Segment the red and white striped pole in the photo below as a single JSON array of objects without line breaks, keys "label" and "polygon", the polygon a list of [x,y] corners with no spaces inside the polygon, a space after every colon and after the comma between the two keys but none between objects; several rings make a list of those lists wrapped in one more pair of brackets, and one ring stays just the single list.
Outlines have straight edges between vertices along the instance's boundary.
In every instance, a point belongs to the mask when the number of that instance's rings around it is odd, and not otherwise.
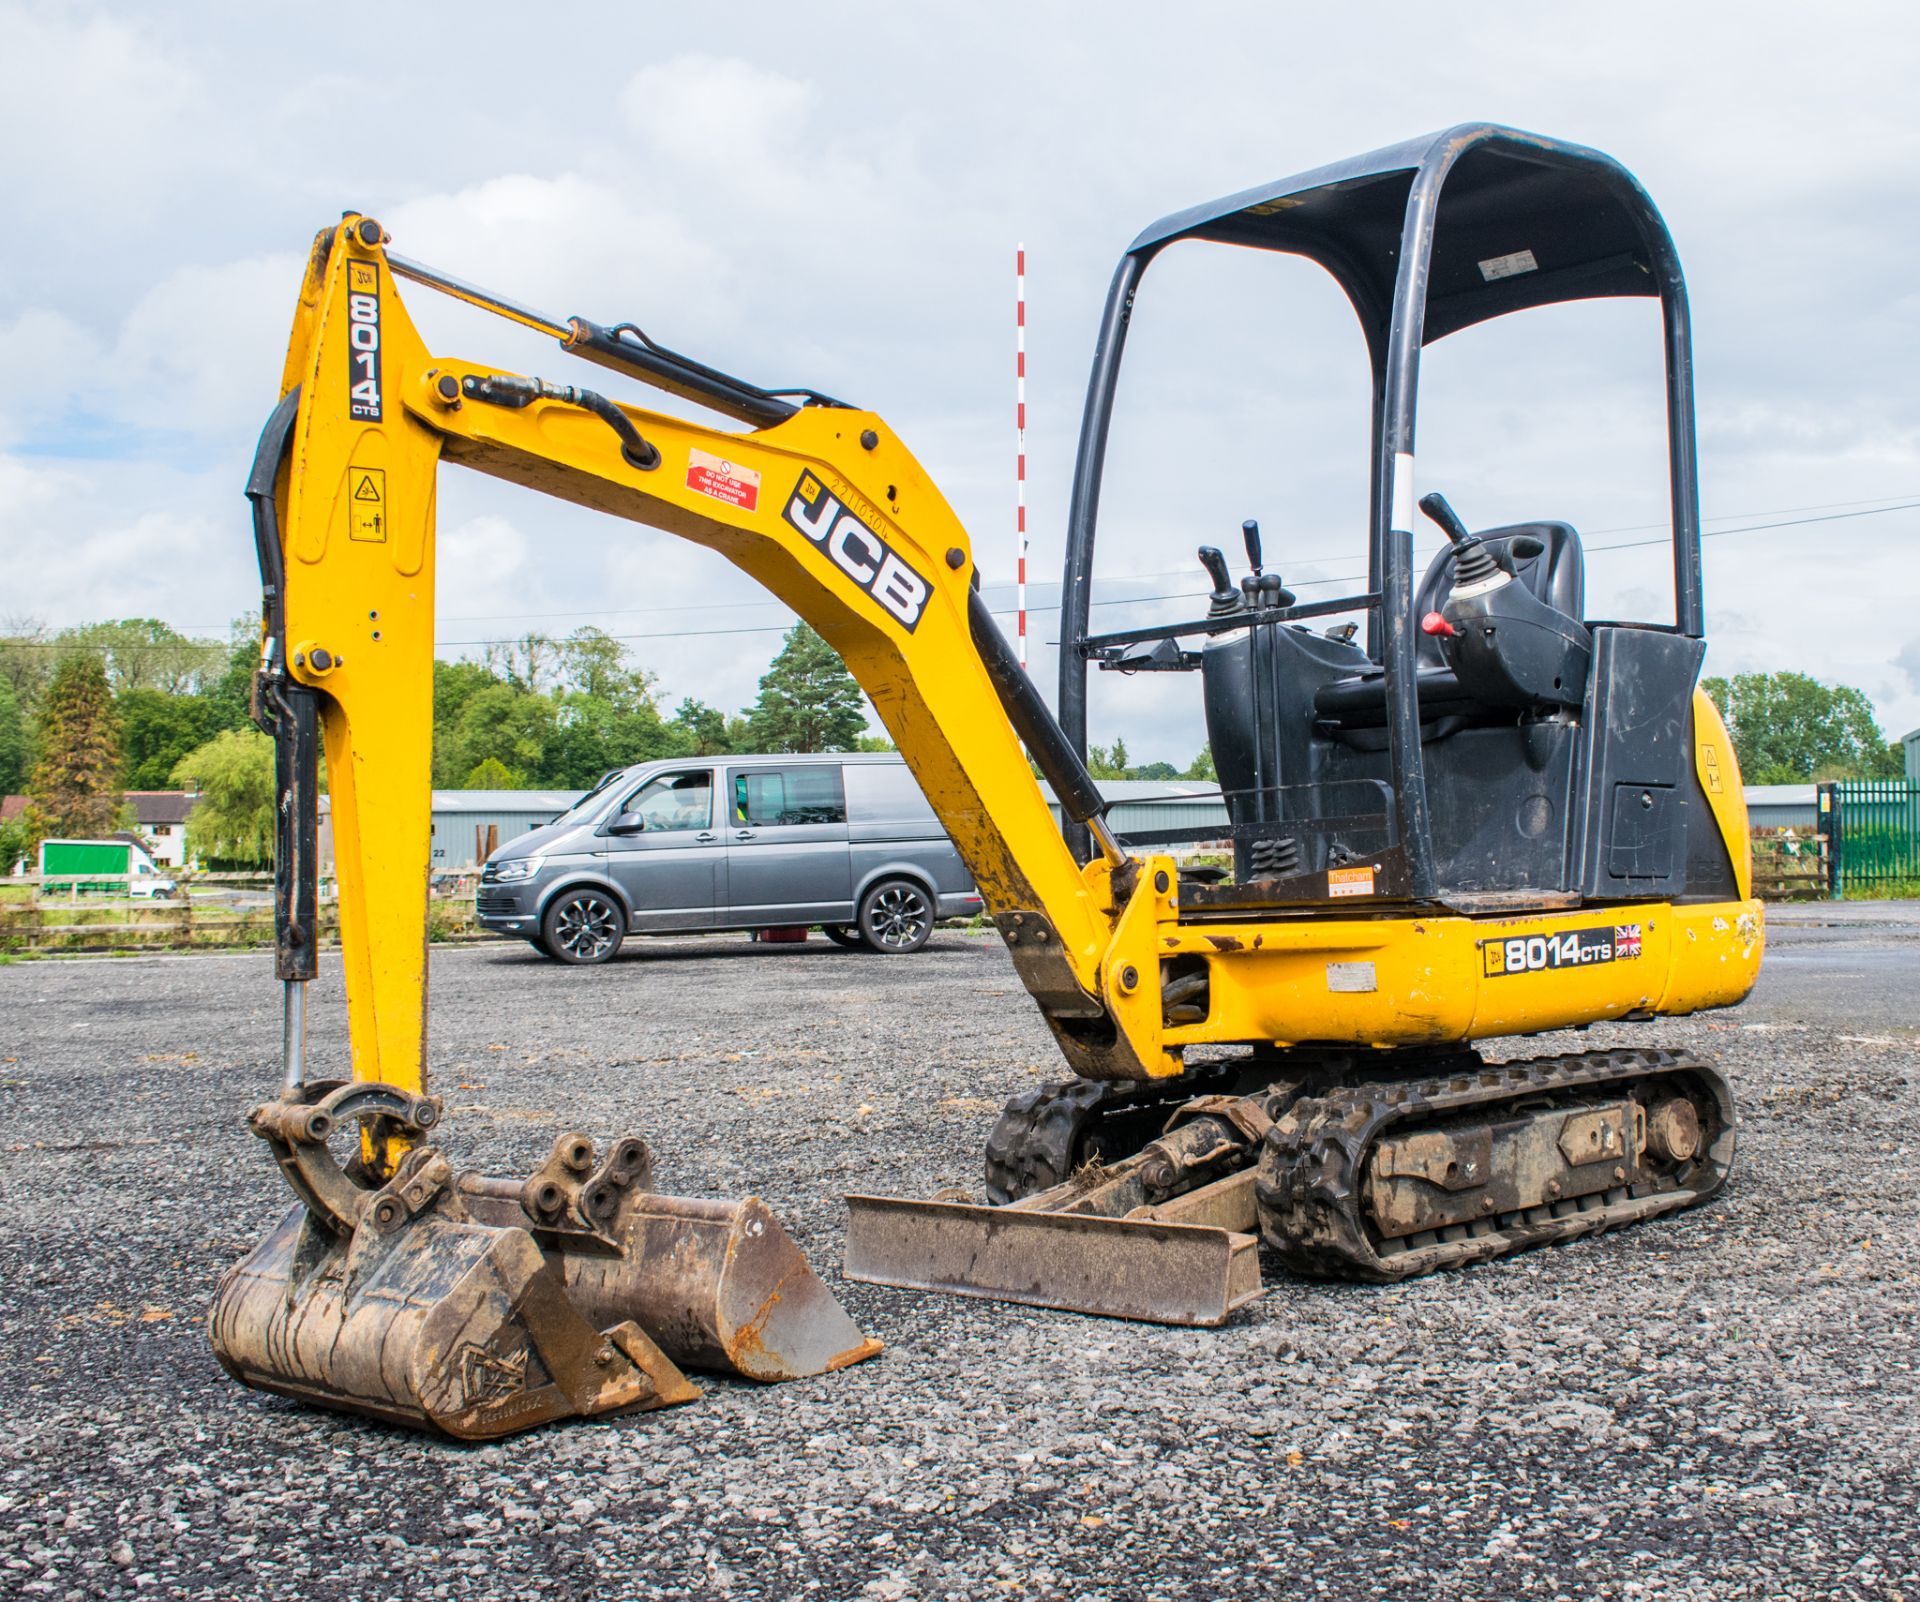
[{"label": "red and white striped pole", "polygon": [[1026,474],[1025,436],[1026,409],[1025,396],[1026,363],[1025,340],[1025,251],[1022,243],[1016,249],[1016,541],[1017,641],[1018,662],[1024,671],[1027,665],[1026,565],[1027,544],[1025,492]]}]

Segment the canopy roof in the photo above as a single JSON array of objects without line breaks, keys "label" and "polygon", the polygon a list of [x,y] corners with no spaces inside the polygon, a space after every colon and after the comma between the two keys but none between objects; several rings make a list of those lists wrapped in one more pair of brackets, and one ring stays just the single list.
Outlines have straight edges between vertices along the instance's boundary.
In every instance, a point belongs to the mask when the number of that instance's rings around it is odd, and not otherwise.
[{"label": "canopy roof", "polygon": [[1202,239],[1302,255],[1323,264],[1347,290],[1375,350],[1381,350],[1391,309],[1408,206],[1418,177],[1439,186],[1422,343],[1497,316],[1532,306],[1608,296],[1658,296],[1666,273],[1678,274],[1669,235],[1652,201],[1623,167],[1598,151],[1491,124],[1469,124],[1380,150],[1172,214],[1140,233],[1128,253],[1145,257],[1180,239]]}]

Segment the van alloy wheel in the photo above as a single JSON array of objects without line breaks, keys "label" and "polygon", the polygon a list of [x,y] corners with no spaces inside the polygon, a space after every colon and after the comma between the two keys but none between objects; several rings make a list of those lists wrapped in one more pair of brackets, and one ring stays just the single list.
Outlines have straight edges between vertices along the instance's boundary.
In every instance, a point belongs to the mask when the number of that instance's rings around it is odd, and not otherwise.
[{"label": "van alloy wheel", "polygon": [[911,880],[892,879],[875,886],[863,900],[860,911],[859,927],[868,944],[876,951],[893,954],[903,954],[919,950],[929,938],[934,920],[934,908],[926,892]]},{"label": "van alloy wheel", "polygon": [[596,964],[608,960],[618,951],[623,935],[623,914],[617,903],[606,893],[589,887],[563,892],[550,907],[544,919],[546,946],[557,959],[572,964]]}]

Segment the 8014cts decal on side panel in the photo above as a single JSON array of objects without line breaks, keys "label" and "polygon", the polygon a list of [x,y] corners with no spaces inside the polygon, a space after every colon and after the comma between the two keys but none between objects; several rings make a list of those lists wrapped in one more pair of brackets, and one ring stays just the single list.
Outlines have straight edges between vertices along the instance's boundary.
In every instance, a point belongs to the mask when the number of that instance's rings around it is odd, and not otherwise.
[{"label": "8014cts decal on side panel", "polygon": [[1551,935],[1541,935],[1482,941],[1484,975],[1499,976],[1592,965],[1637,958],[1641,955],[1641,925],[1636,924],[1578,929]]},{"label": "8014cts decal on side panel", "polygon": [[864,589],[911,632],[916,630],[932,585],[904,561],[877,532],[833,495],[812,472],[803,472],[783,512],[787,522],[823,549],[836,566]]}]

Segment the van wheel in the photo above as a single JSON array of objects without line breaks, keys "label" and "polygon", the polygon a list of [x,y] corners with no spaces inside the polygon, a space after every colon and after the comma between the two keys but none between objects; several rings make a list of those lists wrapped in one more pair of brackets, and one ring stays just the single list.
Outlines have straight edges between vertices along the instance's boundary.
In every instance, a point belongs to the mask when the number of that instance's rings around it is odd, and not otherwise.
[{"label": "van wheel", "polygon": [[928,894],[914,881],[898,878],[884,880],[872,888],[862,900],[859,912],[859,928],[866,944],[876,951],[889,954],[904,954],[919,950],[929,940],[934,920],[934,909]]},{"label": "van wheel", "polygon": [[866,940],[857,925],[835,924],[821,925],[821,931],[830,941],[846,949],[855,950],[868,949]]},{"label": "van wheel", "polygon": [[543,938],[547,949],[561,962],[579,965],[597,964],[609,960],[621,946],[625,913],[608,893],[589,887],[582,887],[560,893],[553,901],[543,919]]}]

